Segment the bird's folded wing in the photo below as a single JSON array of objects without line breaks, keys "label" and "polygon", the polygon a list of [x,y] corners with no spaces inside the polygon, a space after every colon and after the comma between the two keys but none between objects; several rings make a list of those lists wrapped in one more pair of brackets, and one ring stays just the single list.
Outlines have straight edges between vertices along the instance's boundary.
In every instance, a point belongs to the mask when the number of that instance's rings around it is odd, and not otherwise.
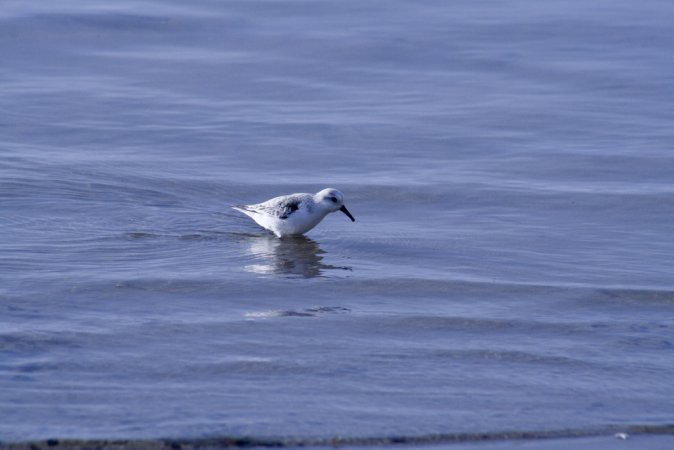
[{"label": "bird's folded wing", "polygon": [[282,219],[286,219],[293,213],[299,209],[302,199],[288,198],[272,202],[267,202],[254,205],[248,205],[241,207],[248,211],[260,214],[264,214]]}]

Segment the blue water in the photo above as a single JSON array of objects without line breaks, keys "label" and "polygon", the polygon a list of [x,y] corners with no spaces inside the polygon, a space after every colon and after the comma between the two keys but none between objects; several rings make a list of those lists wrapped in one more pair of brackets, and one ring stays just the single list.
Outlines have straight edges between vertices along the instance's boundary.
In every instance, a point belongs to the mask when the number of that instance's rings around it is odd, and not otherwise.
[{"label": "blue water", "polygon": [[[190,438],[242,436],[302,439],[577,429],[671,424],[674,411],[674,118],[673,3],[666,1],[388,1],[102,1],[32,2],[4,0],[0,14],[0,442],[53,438]],[[303,238],[277,240],[228,205],[262,201],[283,193],[316,192],[326,187],[340,188],[357,222],[335,213]]]}]

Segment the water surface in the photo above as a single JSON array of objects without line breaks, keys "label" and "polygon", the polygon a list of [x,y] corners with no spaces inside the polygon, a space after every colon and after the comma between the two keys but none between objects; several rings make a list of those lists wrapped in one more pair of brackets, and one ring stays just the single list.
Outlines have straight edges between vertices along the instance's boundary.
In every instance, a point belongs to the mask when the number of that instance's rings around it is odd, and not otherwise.
[{"label": "water surface", "polygon": [[[126,439],[234,437],[316,439],[526,432],[572,429],[595,430],[671,424],[674,411],[674,238],[674,145],[671,43],[673,6],[668,2],[441,2],[278,2],[70,1],[53,4],[9,0],[0,13],[0,345],[0,442],[53,438]],[[314,192],[329,186],[342,190],[356,222],[333,214],[305,237],[278,240],[229,207],[294,192]]]}]

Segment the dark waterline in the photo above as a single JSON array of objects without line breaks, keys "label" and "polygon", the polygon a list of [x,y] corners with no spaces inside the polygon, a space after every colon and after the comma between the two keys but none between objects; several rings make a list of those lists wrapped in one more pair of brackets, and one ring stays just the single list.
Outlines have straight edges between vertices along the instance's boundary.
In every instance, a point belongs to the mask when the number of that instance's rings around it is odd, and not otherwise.
[{"label": "dark waterline", "polygon": [[[486,443],[494,444],[517,441],[537,441],[541,446],[545,446],[544,440],[562,440],[568,445],[575,445],[579,438],[598,437],[610,437],[621,440],[633,439],[645,436],[674,436],[674,425],[664,426],[652,426],[630,425],[621,427],[606,427],[599,429],[555,430],[501,432],[471,434],[467,433],[443,434],[424,436],[397,436],[350,438],[302,439],[263,439],[239,437],[229,438],[215,438],[192,440],[97,440],[85,441],[49,439],[41,442],[11,443],[2,444],[5,450],[14,450],[52,448],[82,449],[95,448],[103,450],[125,448],[162,449],[188,449],[245,448],[287,448],[356,447],[368,448],[373,447],[411,445],[439,445],[467,443],[473,444]],[[596,441],[593,448],[598,448]],[[601,447],[607,444],[602,442]]]}]

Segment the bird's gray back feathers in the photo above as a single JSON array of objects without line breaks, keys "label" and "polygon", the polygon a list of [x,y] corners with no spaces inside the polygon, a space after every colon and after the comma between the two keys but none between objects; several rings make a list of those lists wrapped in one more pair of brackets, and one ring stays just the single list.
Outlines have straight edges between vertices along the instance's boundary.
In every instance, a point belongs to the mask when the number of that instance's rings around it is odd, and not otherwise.
[{"label": "bird's gray back feathers", "polygon": [[291,195],[285,196],[275,198],[259,204],[249,205],[237,205],[236,208],[253,213],[262,214],[275,217],[282,219],[286,219],[299,209],[302,203],[307,199],[305,194],[295,194]]}]

